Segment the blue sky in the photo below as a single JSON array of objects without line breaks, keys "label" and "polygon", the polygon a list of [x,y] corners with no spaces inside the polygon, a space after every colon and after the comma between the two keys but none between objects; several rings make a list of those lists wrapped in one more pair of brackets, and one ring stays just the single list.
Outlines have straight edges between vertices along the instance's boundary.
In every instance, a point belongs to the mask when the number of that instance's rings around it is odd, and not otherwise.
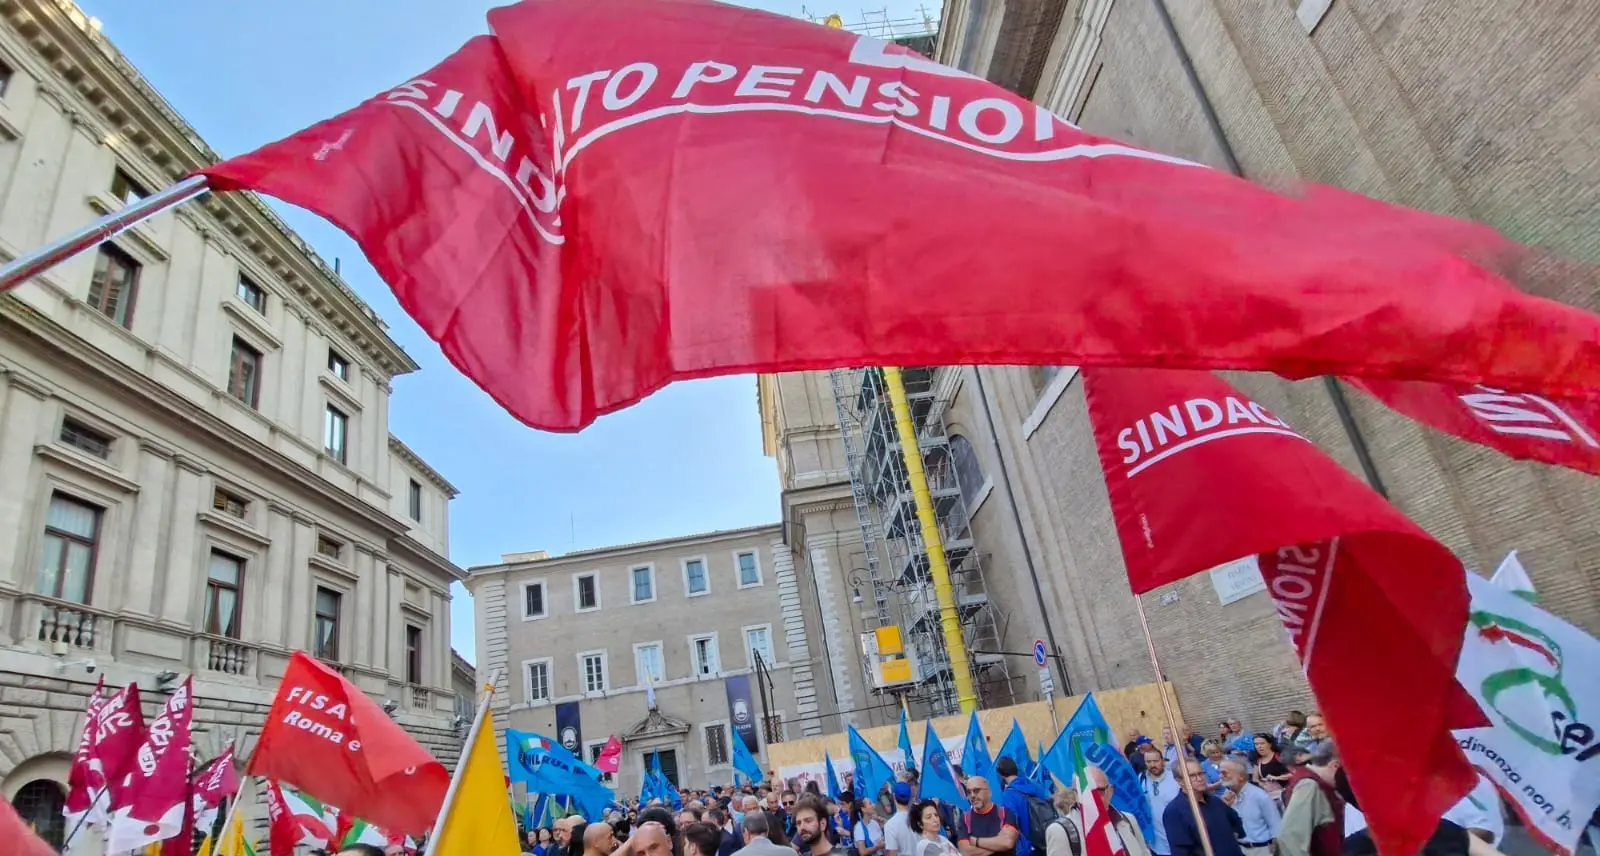
[{"label": "blue sky", "polygon": [[[779,514],[775,463],[761,454],[754,378],[738,377],[679,384],[576,435],[550,435],[522,427],[446,363],[434,344],[409,320],[348,237],[309,213],[278,204],[288,222],[326,259],[340,258],[347,281],[389,323],[391,335],[423,366],[420,372],[396,380],[390,428],[462,490],[451,511],[452,560],[463,567],[494,562],[504,553],[544,548],[551,553],[777,521]],[[242,153],[344,110],[436,63],[470,37],[485,30],[486,0],[78,0],[85,12],[102,20],[103,31],[211,146],[225,156]],[[453,644],[469,659],[475,659],[471,601],[458,584],[453,612]],[[752,4],[787,14],[801,14],[800,2],[774,0]],[[861,21],[860,7],[811,8]],[[895,0],[893,18],[917,12],[914,0]]]}]

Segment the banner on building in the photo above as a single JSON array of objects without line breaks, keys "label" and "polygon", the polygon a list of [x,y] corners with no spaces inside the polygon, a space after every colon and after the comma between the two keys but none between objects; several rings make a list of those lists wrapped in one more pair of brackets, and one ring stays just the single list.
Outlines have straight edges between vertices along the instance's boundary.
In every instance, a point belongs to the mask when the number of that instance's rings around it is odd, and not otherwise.
[{"label": "banner on building", "polygon": [[736,675],[726,679],[725,684],[731,727],[734,735],[744,743],[746,749],[753,755],[759,752],[760,742],[758,738],[749,675]]},{"label": "banner on building", "polygon": [[581,726],[581,714],[578,702],[567,702],[556,705],[556,737],[560,744],[579,760],[587,761],[583,754],[583,748]]}]

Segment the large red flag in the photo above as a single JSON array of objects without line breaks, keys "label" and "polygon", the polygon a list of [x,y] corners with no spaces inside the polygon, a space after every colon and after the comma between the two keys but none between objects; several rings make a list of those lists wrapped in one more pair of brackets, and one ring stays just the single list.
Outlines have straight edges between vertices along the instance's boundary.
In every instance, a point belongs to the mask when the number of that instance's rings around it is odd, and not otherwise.
[{"label": "large red flag", "polygon": [[1454,678],[1467,617],[1468,599],[1460,560],[1270,411],[1209,372],[1095,368],[1084,372],[1086,396],[1132,588],[1138,594],[1241,557],[1255,556],[1326,718],[1380,849],[1387,853],[1412,854],[1429,838],[1442,814],[1477,781],[1450,730],[1487,722]]},{"label": "large red flag", "polygon": [[295,856],[297,845],[301,842],[302,832],[301,827],[290,810],[277,783],[269,780],[264,787],[270,823],[269,832],[269,856]]},{"label": "large red flag", "polygon": [[87,820],[91,809],[104,798],[103,785],[92,781],[94,775],[91,768],[98,744],[97,737],[99,732],[97,720],[105,699],[103,694],[105,681],[102,675],[86,705],[84,725],[68,776],[68,788],[64,809],[69,827],[73,827]]},{"label": "large red flag", "polygon": [[136,754],[134,763],[124,779],[124,805],[116,809],[111,819],[107,850],[116,853],[137,850],[180,834],[188,824],[190,795],[189,775],[192,715],[192,681],[190,677],[169,697],[161,714],[152,721]]},{"label": "large red flag", "polygon": [[321,214],[352,235],[404,306],[452,362],[518,418],[544,430],[574,430],[675,380],[725,374],[887,364],[1022,363],[1250,368],[1286,374],[1416,378],[1584,396],[1600,390],[1600,317],[1516,290],[1500,272],[1522,251],[1487,228],[1319,186],[1284,196],[1218,171],[1093,136],[1000,87],[862,35],[705,0],[532,0],[491,11],[490,30],[429,71],[334,118],[204,171],[215,190],[256,189]]},{"label": "large red flag", "polygon": [[1462,439],[1493,448],[1513,458],[1538,461],[1600,476],[1600,401],[1514,393],[1481,385],[1458,386],[1412,381],[1353,379],[1352,383],[1382,401],[1385,405],[1429,426]]},{"label": "large red flag", "polygon": [[354,817],[360,817],[377,826],[419,836],[428,833],[443,802],[450,778],[444,767],[364,693],[333,670],[300,651],[291,658],[249,764],[249,775],[263,776],[290,785]]}]

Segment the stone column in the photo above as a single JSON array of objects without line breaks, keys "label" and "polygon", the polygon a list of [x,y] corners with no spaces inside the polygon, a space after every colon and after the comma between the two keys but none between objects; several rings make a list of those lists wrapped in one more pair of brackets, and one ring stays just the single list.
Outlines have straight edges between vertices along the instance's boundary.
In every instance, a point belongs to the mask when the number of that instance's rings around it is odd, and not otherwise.
[{"label": "stone column", "polygon": [[13,544],[10,556],[0,556],[0,590],[33,590],[34,582],[30,567],[32,552],[22,547],[34,542],[24,529],[33,518],[29,513],[28,491],[43,404],[48,392],[44,387],[14,372],[0,372],[0,487],[0,542]]},{"label": "stone column", "polygon": [[[802,732],[805,737],[823,733],[823,721],[816,716],[819,711],[815,673],[812,666],[813,659],[809,647],[802,604],[792,554],[787,544],[776,538],[771,547],[771,562],[773,577],[779,593],[779,601],[783,622],[782,627],[786,644],[785,660],[789,663],[796,700],[795,718],[803,721]],[[763,723],[762,732],[764,741],[765,727]]]},{"label": "stone column", "polygon": [[309,516],[285,507],[279,507],[276,512],[290,514],[292,534],[285,544],[289,551],[288,571],[289,577],[287,615],[287,644],[290,648],[311,650],[311,620],[315,610],[314,585],[309,562],[315,546],[316,534],[313,521]]},{"label": "stone column", "polygon": [[387,583],[385,610],[387,619],[381,648],[384,652],[385,666],[392,680],[400,670],[403,659],[399,629],[402,625],[401,618],[402,612],[401,608],[404,592],[405,582],[403,574],[395,566],[391,565],[384,570]]},{"label": "stone column", "polygon": [[[851,665],[860,661],[855,654],[857,640],[851,636],[851,628],[847,620],[842,626],[833,591],[833,574],[828,549],[837,544],[837,534],[830,539],[807,539],[811,569],[815,579],[818,592],[819,608],[830,667],[837,690],[839,707],[843,710],[853,710],[856,706],[854,699]],[[855,717],[852,713],[842,717],[846,723],[854,723]]]},{"label": "stone column", "polygon": [[197,585],[202,585],[207,563],[196,552],[198,520],[202,477],[206,470],[200,462],[180,454],[174,457],[178,470],[171,505],[171,531],[162,574],[161,619],[193,628],[197,623],[192,613]]},{"label": "stone column", "polygon": [[377,595],[375,557],[368,547],[356,544],[354,555],[358,581],[355,594],[355,609],[353,663],[369,667],[373,665],[374,615],[383,606]]},{"label": "stone column", "polygon": [[285,611],[295,608],[293,589],[292,553],[294,544],[294,526],[289,508],[271,502],[265,512],[265,530],[270,540],[262,564],[260,598],[262,605],[261,618],[258,628],[262,641],[282,645],[291,645]]},{"label": "stone column", "polygon": [[116,583],[115,602],[125,610],[141,616],[153,618],[158,614],[157,587],[161,566],[170,562],[172,554],[163,548],[159,535],[165,530],[163,516],[167,511],[169,487],[174,466],[174,451],[144,440],[137,452],[137,475],[140,491],[134,503],[133,528],[127,574],[120,575]]},{"label": "stone column", "polygon": [[282,345],[278,362],[278,377],[277,412],[272,415],[285,425],[302,426],[306,403],[305,388],[315,386],[308,365],[324,365],[325,354],[311,355],[304,313],[297,308],[286,307],[283,312]]}]

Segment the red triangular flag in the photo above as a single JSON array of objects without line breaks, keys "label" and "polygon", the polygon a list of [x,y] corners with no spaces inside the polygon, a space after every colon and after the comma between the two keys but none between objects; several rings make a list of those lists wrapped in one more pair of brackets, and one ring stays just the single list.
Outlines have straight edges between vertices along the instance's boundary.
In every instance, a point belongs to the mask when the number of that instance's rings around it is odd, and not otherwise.
[{"label": "red triangular flag", "polygon": [[1277,416],[1209,372],[1095,368],[1084,372],[1085,392],[1131,584],[1140,593],[1242,557],[1255,557],[1294,644],[1381,851],[1414,854],[1433,832],[1439,817],[1471,789],[1477,778],[1450,733],[1451,729],[1488,723],[1454,677],[1467,618],[1468,597],[1461,563],[1445,548]]},{"label": "red triangular flag", "polygon": [[136,753],[137,760],[125,776],[123,787],[125,804],[117,809],[111,818],[108,848],[111,852],[127,852],[179,835],[185,827],[190,805],[189,767],[193,711],[192,678],[188,678],[171,694],[162,712],[150,724]]},{"label": "red triangular flag", "polygon": [[595,765],[602,773],[613,774],[618,772],[622,747],[621,740],[613,734],[603,748],[596,761]]},{"label": "red triangular flag", "polygon": [[69,826],[75,826],[84,821],[97,800],[103,806],[104,795],[100,793],[104,783],[95,781],[92,765],[97,754],[99,729],[98,722],[99,712],[105,703],[104,690],[105,679],[102,675],[86,705],[84,725],[68,776],[68,788],[64,809]]},{"label": "red triangular flag", "polygon": [[1515,388],[1586,396],[1600,389],[1600,316],[1521,292],[1499,271],[1523,251],[1484,226],[1398,207],[1327,187],[1284,196],[1217,170],[1090,135],[1024,98],[876,39],[765,12],[701,0],[538,0],[491,10],[489,30],[431,70],[294,136],[202,171],[216,190],[256,189],[321,214],[352,236],[406,309],[453,363],[519,419],[546,430],[575,430],[678,379],[862,365],[1020,364],[1155,365],[1499,383]]},{"label": "red triangular flag", "polygon": [[443,802],[450,778],[446,769],[363,692],[338,673],[302,652],[296,652],[291,658],[249,764],[249,774],[267,777],[291,786],[340,809],[341,816],[359,817],[381,828],[397,830],[416,836],[427,834]]}]

